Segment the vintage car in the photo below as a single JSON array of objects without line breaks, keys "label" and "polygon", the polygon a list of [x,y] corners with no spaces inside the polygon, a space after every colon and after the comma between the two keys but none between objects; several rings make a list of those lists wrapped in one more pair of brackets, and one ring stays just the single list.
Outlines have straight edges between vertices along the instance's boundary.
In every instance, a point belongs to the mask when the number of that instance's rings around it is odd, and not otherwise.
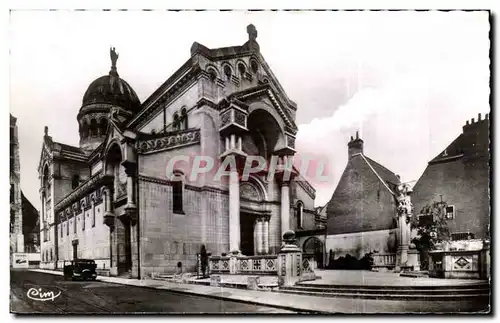
[{"label": "vintage car", "polygon": [[96,271],[97,266],[94,260],[82,259],[77,259],[79,260],[67,261],[64,262],[64,279],[67,280],[72,279],[70,280],[75,280],[79,279],[84,280],[95,280],[97,276]]}]

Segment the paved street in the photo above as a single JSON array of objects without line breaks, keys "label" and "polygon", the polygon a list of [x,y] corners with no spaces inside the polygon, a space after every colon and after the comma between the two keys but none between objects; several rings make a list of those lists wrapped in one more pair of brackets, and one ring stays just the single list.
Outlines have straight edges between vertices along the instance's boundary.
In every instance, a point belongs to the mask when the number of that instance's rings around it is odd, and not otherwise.
[{"label": "paved street", "polygon": [[[71,281],[64,281],[62,276],[53,275],[36,272],[13,270],[11,274],[11,312],[20,313],[54,313],[58,314],[69,313],[83,314],[90,313],[130,313],[134,312],[155,313],[293,313],[279,309],[205,297],[188,295],[167,291],[108,283],[96,281],[87,282]],[[34,300],[27,297],[27,293],[32,288],[38,290],[42,289],[42,293],[50,291],[61,294],[53,300]]]}]

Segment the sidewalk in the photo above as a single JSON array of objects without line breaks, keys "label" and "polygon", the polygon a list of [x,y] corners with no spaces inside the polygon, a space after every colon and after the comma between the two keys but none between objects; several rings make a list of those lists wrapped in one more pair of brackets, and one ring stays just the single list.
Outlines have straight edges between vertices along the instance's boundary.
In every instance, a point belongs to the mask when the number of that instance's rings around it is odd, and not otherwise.
[{"label": "sidewalk", "polygon": [[[143,280],[98,276],[96,280],[104,282],[165,290],[220,299],[244,302],[252,304],[269,306],[298,312],[315,313],[348,313],[352,314],[365,313],[400,313],[443,312],[468,312],[475,311],[473,305],[466,300],[462,302],[442,302],[375,300],[342,298],[333,298],[291,294],[267,291],[259,291],[218,287],[190,284],[183,284],[152,280]],[[49,270],[31,269],[38,272],[59,275],[63,276],[62,272]]]}]

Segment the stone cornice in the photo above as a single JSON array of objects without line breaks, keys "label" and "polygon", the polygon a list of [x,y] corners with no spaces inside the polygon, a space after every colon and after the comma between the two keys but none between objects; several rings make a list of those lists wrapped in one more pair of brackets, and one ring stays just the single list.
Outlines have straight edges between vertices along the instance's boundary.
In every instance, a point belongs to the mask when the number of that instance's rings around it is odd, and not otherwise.
[{"label": "stone cornice", "polygon": [[104,172],[101,171],[95,175],[90,178],[76,189],[67,195],[59,202],[54,206],[54,213],[57,213],[62,210],[69,206],[73,203],[81,199],[85,195],[95,189],[100,185],[102,185],[106,183],[110,180],[110,176],[105,176]]},{"label": "stone cornice", "polygon": [[174,149],[191,145],[200,144],[200,129],[187,129],[187,130],[172,132],[164,134],[163,133],[161,137],[157,135],[153,138],[138,140],[136,144],[137,152],[140,154],[145,154],[156,153],[162,151]]},{"label": "stone cornice", "polygon": [[176,99],[177,94],[192,85],[193,81],[196,82],[196,78],[201,70],[198,65],[193,65],[192,59],[190,59],[177,71],[148,98],[143,104],[141,110],[136,117],[131,120],[126,127],[127,129],[136,130],[154,115],[163,107]]},{"label": "stone cornice", "polygon": [[307,181],[303,180],[295,180],[295,181],[312,199],[315,199],[315,190]]},{"label": "stone cornice", "polygon": [[162,179],[143,175],[138,175],[138,180],[140,181],[149,182],[161,185],[170,186],[172,185],[170,181],[166,179]]}]

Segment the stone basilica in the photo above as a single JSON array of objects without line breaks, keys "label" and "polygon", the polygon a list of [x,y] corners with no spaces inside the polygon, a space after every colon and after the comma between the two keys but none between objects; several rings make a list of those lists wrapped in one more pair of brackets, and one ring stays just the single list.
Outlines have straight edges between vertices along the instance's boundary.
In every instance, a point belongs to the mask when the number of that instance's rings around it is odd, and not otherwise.
[{"label": "stone basilica", "polygon": [[203,244],[212,255],[234,252],[249,256],[256,255],[277,254],[282,244],[282,233],[290,229],[297,232],[315,230],[323,220],[314,209],[315,190],[296,171],[288,181],[279,173],[268,181],[265,171],[251,176],[246,180],[239,180],[240,166],[231,167],[229,179],[217,181],[207,175],[192,179],[188,170],[179,163],[170,171],[166,165],[175,156],[209,156],[218,162],[229,156],[243,162],[248,155],[257,155],[269,159],[275,155],[282,162],[295,153],[294,142],[297,131],[295,120],[297,106],[286,94],[260,52],[255,27],[250,24],[247,29],[249,40],[241,46],[210,49],[196,42],[192,45],[190,58],[142,103],[131,86],[119,76],[117,65],[118,54],[111,48],[111,71],[91,83],[85,93],[77,116],[80,138],[79,146],[75,147],[54,141],[46,127],[39,164],[40,192],[42,202],[40,229],[42,268],[61,268],[64,261],[75,259],[94,259],[98,265],[98,269],[108,271],[111,276],[123,275],[141,279],[155,273],[172,273],[181,262],[184,271],[194,270],[198,253]]}]

